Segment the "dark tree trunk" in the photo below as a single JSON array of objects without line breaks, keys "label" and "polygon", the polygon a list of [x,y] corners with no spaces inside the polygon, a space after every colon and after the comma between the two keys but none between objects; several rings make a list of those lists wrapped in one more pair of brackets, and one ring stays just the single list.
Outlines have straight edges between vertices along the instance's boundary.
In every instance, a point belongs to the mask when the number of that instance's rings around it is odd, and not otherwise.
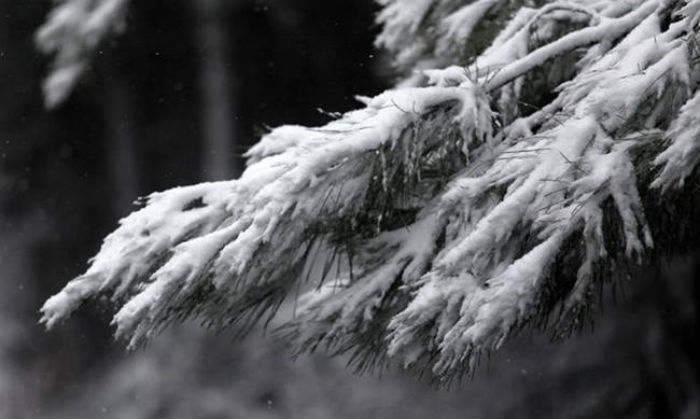
[{"label": "dark tree trunk", "polygon": [[232,78],[231,69],[227,64],[226,58],[229,52],[229,43],[225,29],[223,13],[225,9],[221,0],[194,0],[194,5],[197,15],[197,35],[200,48],[200,77],[202,112],[203,146],[202,174],[205,180],[219,180],[229,178],[239,170],[236,168],[233,154],[234,144],[234,126],[232,118],[234,107],[230,91]]},{"label": "dark tree trunk", "polygon": [[140,191],[140,183],[136,153],[136,134],[132,103],[127,83],[117,75],[109,80],[106,84],[106,98],[104,106],[105,135],[107,158],[109,174],[113,191],[112,200],[113,198],[112,209],[119,218],[125,216],[133,210],[133,202],[138,198]]}]

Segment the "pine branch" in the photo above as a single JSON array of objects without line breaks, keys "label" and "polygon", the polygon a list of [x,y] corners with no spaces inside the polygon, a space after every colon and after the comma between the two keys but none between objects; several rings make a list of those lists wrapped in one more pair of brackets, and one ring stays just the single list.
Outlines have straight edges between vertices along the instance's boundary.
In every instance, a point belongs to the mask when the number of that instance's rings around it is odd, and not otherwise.
[{"label": "pine branch", "polygon": [[[542,324],[556,336],[566,336],[590,309],[592,291],[617,266],[619,271],[654,255],[654,245],[671,246],[658,232],[698,212],[674,213],[659,207],[695,209],[700,141],[698,48],[699,1],[530,1],[382,0],[380,45],[398,53],[397,64],[402,68],[449,60],[443,68],[425,70],[323,127],[283,126],[272,131],[248,152],[248,168],[239,180],[196,185],[153,194],[108,237],[87,272],[45,303],[42,320],[50,328],[88,299],[109,294],[120,308],[114,318],[118,335],[137,345],[174,319],[196,316],[214,328],[239,323],[247,327],[292,298],[296,311],[283,328],[298,350],[352,351],[360,370],[391,359],[419,370],[427,368],[443,382],[473,371],[481,354],[498,348],[507,338],[527,325]],[[466,58],[456,53],[477,37],[491,42]],[[484,21],[506,15],[495,33]],[[677,233],[685,240],[698,240],[692,231]]]},{"label": "pine branch", "polygon": [[129,0],[58,0],[57,4],[36,34],[36,44],[42,52],[54,55],[51,72],[44,82],[43,87],[46,106],[50,108],[58,105],[67,98],[80,78],[89,66],[89,59],[97,48],[105,38],[124,29],[124,18]]}]

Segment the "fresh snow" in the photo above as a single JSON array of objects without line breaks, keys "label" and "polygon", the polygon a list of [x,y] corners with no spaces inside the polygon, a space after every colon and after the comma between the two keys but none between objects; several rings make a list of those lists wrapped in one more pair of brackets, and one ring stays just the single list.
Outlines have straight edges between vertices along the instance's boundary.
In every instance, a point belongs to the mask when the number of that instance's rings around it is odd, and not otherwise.
[{"label": "fresh snow", "polygon": [[[604,205],[610,202],[621,223],[624,257],[639,261],[654,245],[639,187],[663,190],[682,186],[700,162],[700,105],[697,38],[700,1],[643,0],[550,1],[538,8],[531,1],[382,0],[378,21],[384,28],[376,43],[394,54],[397,69],[417,70],[377,97],[362,99],[366,107],[346,113],[323,127],[282,126],[273,130],[247,153],[248,166],[240,179],[178,188],[153,194],[107,238],[85,274],[71,282],[43,305],[43,320],[50,328],[87,300],[107,293],[121,306],[114,318],[118,333],[136,346],[176,316],[197,316],[218,327],[273,309],[302,286],[307,291],[287,326],[299,348],[361,346],[364,334],[378,330],[386,346],[379,349],[408,366],[428,358],[437,377],[446,378],[473,364],[481,351],[496,349],[519,326],[532,319],[556,261],[570,238],[581,237],[575,283],[562,303],[565,312],[574,312],[586,303],[596,264],[611,256],[604,236]],[[73,0],[59,4],[38,37],[48,51],[58,51],[55,70],[49,78],[47,100],[51,104],[64,97],[84,69],[83,53],[116,27],[113,18],[121,13],[126,1],[104,0],[98,8]],[[509,19],[493,36],[492,44],[473,57],[460,56],[470,40],[483,35],[485,19],[495,13],[508,13]],[[640,185],[633,153],[654,143],[663,147],[652,163],[660,170],[652,185]],[[548,91],[552,100],[532,110],[522,99],[531,82]],[[64,26],[93,35],[74,46],[67,37],[51,43],[49,35]],[[566,80],[546,79],[542,69],[569,70]],[[394,226],[397,213],[409,218]],[[92,16],[78,22],[75,16]]]}]

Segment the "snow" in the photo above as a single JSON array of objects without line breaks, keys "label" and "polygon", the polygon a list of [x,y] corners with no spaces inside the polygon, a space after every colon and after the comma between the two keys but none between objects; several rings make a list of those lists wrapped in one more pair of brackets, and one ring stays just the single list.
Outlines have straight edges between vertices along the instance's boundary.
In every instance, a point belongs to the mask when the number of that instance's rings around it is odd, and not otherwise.
[{"label": "snow", "polygon": [[[446,377],[473,363],[477,353],[498,348],[516,327],[531,319],[563,244],[580,233],[575,284],[561,303],[566,311],[583,303],[592,282],[594,264],[610,257],[603,212],[609,202],[621,221],[625,258],[640,260],[654,246],[641,195],[633,153],[656,137],[665,137],[666,147],[653,162],[662,169],[652,186],[664,189],[682,185],[700,161],[699,80],[687,29],[697,26],[700,2],[692,0],[673,10],[678,19],[664,29],[660,19],[670,2],[560,1],[517,9],[490,45],[465,66],[453,50],[476,36],[483,17],[510,2],[479,0],[467,4],[451,0],[381,0],[379,44],[395,54],[398,66],[436,64],[375,97],[363,99],[364,106],[320,127],[286,126],[275,128],[247,153],[248,167],[240,179],[178,188],[149,196],[144,207],[121,221],[119,229],[107,237],[87,272],[45,303],[42,318],[49,328],[76,309],[83,300],[106,294],[124,303],[114,318],[118,334],[138,345],[182,310],[197,313],[214,324],[229,324],[255,310],[262,292],[270,301],[296,291],[303,280],[322,285],[303,296],[297,316],[288,324],[299,348],[325,343],[331,347],[356,342],[358,333],[380,326],[387,338],[387,353],[408,366],[430,356],[435,376]],[[547,87],[555,97],[529,114],[523,113],[523,88],[534,70],[570,65],[555,59],[572,51],[580,54],[569,81]],[[397,228],[386,221],[401,211],[410,214]],[[555,27],[573,22],[571,30],[555,40]],[[668,127],[662,121],[670,108],[677,113]],[[533,36],[546,37],[542,46],[534,48]],[[114,16],[118,2],[99,16]]]},{"label": "snow", "polygon": [[696,29],[700,26],[700,0],[686,0],[686,5],[681,10],[679,14],[687,19],[687,25],[691,30]]},{"label": "snow", "polygon": [[551,43],[545,45],[530,53],[526,56],[502,68],[488,83],[488,88],[494,90],[500,87],[537,66],[541,65],[546,61],[557,56],[580,47],[603,41],[605,39],[614,39],[623,35],[634,28],[658,7],[658,1],[650,0],[632,12],[617,19],[605,19],[598,25],[580,30],[569,34]]},{"label": "snow", "polygon": [[656,157],[654,164],[658,166],[663,166],[663,169],[652,185],[665,190],[674,185],[682,187],[686,178],[695,170],[700,160],[700,92],[696,92],[694,96],[685,103],[681,109],[678,116],[673,122],[667,133],[668,138],[671,142],[670,146]]},{"label": "snow", "polygon": [[383,47],[398,52],[397,63],[408,63],[423,52],[424,45],[411,42],[415,39],[421,23],[430,9],[434,4],[434,0],[376,0],[383,7],[377,18],[377,22],[383,25],[382,31],[377,37],[375,42],[378,47]]},{"label": "snow", "polygon": [[458,47],[468,42],[473,30],[476,26],[484,17],[491,8],[501,0],[478,0],[465,6],[449,15],[443,19],[440,29],[443,33],[438,40],[437,47],[437,54],[443,53],[451,48]]},{"label": "snow", "polygon": [[59,105],[68,97],[80,78],[87,69],[89,57],[93,54],[104,38],[123,29],[124,25],[123,19],[129,0],[59,0],[49,15],[47,20],[39,29],[36,34],[36,43],[41,50],[54,55],[52,69],[43,86],[46,106],[50,108]]}]

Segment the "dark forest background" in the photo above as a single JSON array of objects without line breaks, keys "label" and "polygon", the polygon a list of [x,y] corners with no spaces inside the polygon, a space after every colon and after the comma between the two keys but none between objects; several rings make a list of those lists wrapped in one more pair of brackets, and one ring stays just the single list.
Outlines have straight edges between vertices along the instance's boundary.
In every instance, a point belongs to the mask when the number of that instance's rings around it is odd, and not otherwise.
[{"label": "dark forest background", "polygon": [[1,1],[0,6],[0,418],[113,418],[446,417],[698,417],[700,410],[698,347],[698,297],[696,253],[691,252],[651,264],[607,285],[606,296],[598,303],[594,326],[561,343],[551,343],[545,333],[526,332],[487,362],[472,379],[450,389],[438,389],[397,369],[358,377],[345,367],[345,360],[317,355],[291,360],[284,344],[258,332],[240,342],[225,333],[216,336],[192,323],[170,330],[147,347],[130,353],[111,337],[109,304],[87,306],[54,331],[47,332],[37,323],[39,306],[68,280],[83,272],[104,236],[132,209],[135,198],[169,187],[234,176],[242,171],[242,153],[268,128],[288,123],[314,126],[330,119],[326,112],[347,111],[356,106],[354,94],[373,95],[391,86],[392,74],[386,59],[373,48],[375,6],[370,0],[341,2],[319,0],[231,1],[151,0],[131,3],[125,32],[105,43],[93,58],[90,71],[67,102],[49,112],[42,104],[41,85],[49,60],[37,52],[32,35],[45,18],[52,3],[45,0]]}]

